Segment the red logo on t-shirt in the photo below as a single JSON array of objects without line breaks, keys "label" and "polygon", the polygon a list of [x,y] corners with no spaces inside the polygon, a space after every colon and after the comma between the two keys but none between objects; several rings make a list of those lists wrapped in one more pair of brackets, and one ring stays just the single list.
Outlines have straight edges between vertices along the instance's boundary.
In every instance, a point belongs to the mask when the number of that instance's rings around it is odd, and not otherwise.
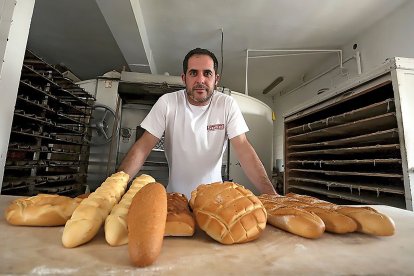
[{"label": "red logo on t-shirt", "polygon": [[224,124],[215,124],[213,125],[208,125],[207,128],[208,131],[223,130],[224,130]]}]

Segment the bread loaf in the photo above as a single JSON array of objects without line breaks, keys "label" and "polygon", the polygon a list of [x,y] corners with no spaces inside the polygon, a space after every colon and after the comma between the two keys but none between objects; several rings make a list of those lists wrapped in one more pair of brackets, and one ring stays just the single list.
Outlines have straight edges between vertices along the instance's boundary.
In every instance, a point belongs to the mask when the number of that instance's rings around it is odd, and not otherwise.
[{"label": "bread loaf", "polygon": [[130,206],[127,218],[128,232],[128,247],[130,259],[135,266],[142,267],[150,265],[157,259],[161,251],[165,229],[167,213],[167,197],[165,189],[163,185],[159,183],[150,183],[143,187],[134,197]]},{"label": "bread loaf", "polygon": [[392,236],[395,232],[395,223],[391,218],[386,215],[379,212],[372,208],[368,207],[354,207],[338,206],[335,210],[342,214],[343,214],[353,219],[357,224],[357,231],[367,234],[378,236]]},{"label": "bread loaf", "polygon": [[285,195],[287,196],[285,197],[292,198],[293,198],[303,203],[307,203],[313,206],[323,207],[332,208],[336,206],[338,206],[337,205],[330,202],[324,201],[314,197],[306,195],[302,195],[293,193],[289,193]]},{"label": "bread loaf", "polygon": [[91,240],[96,234],[102,225],[114,205],[118,202],[125,191],[129,179],[129,175],[123,172],[119,172],[112,175],[105,180],[98,189],[97,189],[81,202],[65,225],[62,237],[62,242],[65,247],[70,248],[78,246]]},{"label": "bread loaf", "polygon": [[57,226],[64,225],[71,216],[73,212],[82,200],[79,198],[72,198],[58,195],[40,194],[35,196],[26,198],[20,198],[13,201],[6,209],[4,214],[7,222],[13,225],[30,226]]},{"label": "bread loaf", "polygon": [[258,238],[262,232],[266,225],[267,214],[265,209],[259,199],[250,191],[238,184],[231,182],[226,182],[222,183],[214,183],[207,185],[200,185],[197,189],[192,192],[192,196],[190,201],[197,223],[201,229],[218,242],[225,244],[244,243]]},{"label": "bread loaf", "polygon": [[356,231],[361,232],[367,234],[379,236],[392,236],[395,232],[395,225],[392,219],[386,215],[381,213],[374,209],[369,207],[351,207],[338,205],[325,201],[309,196],[294,194],[295,193],[290,193],[286,196],[297,199],[303,202],[309,203],[313,206],[322,208],[324,209],[333,210],[350,218],[357,224]]},{"label": "bread loaf", "polygon": [[301,208],[315,214],[322,219],[325,225],[325,231],[334,233],[339,234],[344,234],[354,232],[357,230],[357,225],[355,221],[351,218],[347,216],[340,213],[333,209],[328,209],[321,207],[305,206]]},{"label": "bread loaf", "polygon": [[278,196],[268,195],[263,195],[258,198],[262,200],[270,201],[270,207],[277,206],[281,207],[281,205],[288,208],[294,208],[303,210],[309,212],[313,213],[323,220],[325,227],[325,231],[327,231],[339,234],[343,234],[353,232],[357,230],[357,226],[354,220],[344,215],[339,213],[331,208],[324,208],[325,204],[319,205],[315,203],[317,199],[310,201],[301,201],[291,196],[289,197]]},{"label": "bread loaf", "polygon": [[156,182],[154,178],[146,174],[142,174],[134,179],[130,187],[118,204],[113,207],[110,214],[105,221],[105,238],[108,243],[112,246],[116,246],[123,245],[128,243],[127,215],[133,198],[138,191],[144,186],[149,183]]},{"label": "bread loaf", "polygon": [[164,236],[193,236],[195,229],[195,222],[192,214],[189,209],[188,205],[188,201],[184,194],[177,193],[167,193],[167,215],[165,231]]},{"label": "bread loaf", "polygon": [[261,201],[266,209],[268,215],[267,222],[276,227],[291,233],[307,238],[312,238],[310,239],[319,238],[324,232],[325,228],[325,224],[318,216],[299,207],[289,203],[289,199],[285,197],[274,195],[267,195],[265,194],[258,197]]}]

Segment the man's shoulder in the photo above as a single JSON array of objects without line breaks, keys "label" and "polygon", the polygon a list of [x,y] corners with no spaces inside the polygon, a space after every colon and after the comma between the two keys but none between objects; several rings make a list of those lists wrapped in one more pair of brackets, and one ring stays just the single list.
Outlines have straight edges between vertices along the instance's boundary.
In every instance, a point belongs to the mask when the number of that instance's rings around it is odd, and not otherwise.
[{"label": "man's shoulder", "polygon": [[166,101],[177,100],[182,97],[184,96],[185,90],[183,89],[181,90],[180,90],[163,94],[160,98]]},{"label": "man's shoulder", "polygon": [[230,104],[234,102],[234,98],[229,95],[223,93],[218,91],[215,91],[213,98],[214,104],[217,105],[223,105],[227,106],[232,105]]}]

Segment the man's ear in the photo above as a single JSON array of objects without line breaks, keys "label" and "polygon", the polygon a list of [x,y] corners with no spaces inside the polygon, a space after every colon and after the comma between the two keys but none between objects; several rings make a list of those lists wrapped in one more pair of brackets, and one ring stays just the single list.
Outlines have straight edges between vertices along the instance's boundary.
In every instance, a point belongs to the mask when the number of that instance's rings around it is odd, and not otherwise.
[{"label": "man's ear", "polygon": [[216,74],[215,86],[216,84],[217,86],[220,79],[220,75],[218,74]]},{"label": "man's ear", "polygon": [[183,73],[182,72],[181,76],[183,83],[186,84],[185,78],[185,74]]}]

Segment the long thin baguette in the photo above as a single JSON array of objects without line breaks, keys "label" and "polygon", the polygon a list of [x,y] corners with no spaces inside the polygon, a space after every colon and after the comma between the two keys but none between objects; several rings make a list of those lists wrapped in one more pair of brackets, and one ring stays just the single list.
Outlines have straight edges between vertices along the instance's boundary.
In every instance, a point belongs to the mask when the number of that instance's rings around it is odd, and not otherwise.
[{"label": "long thin baguette", "polygon": [[134,179],[130,187],[118,204],[113,207],[110,215],[106,218],[105,223],[105,238],[109,245],[114,246],[118,246],[123,245],[128,243],[127,215],[133,198],[138,191],[143,187],[149,183],[156,182],[154,178],[146,174],[142,174]]},{"label": "long thin baguette", "polygon": [[167,212],[167,198],[166,191],[163,185],[159,183],[150,183],[142,188],[134,197],[130,206],[127,218],[128,230],[128,247],[130,259],[135,266],[142,267],[150,265],[157,259],[161,251],[165,229]]},{"label": "long thin baguette", "polygon": [[114,205],[118,202],[125,191],[129,179],[129,175],[123,172],[118,172],[107,178],[96,191],[92,193],[85,199],[81,203],[74,211],[70,220],[68,220],[65,226],[62,237],[62,243],[64,247],[70,248],[78,246],[91,240],[97,233]]}]

